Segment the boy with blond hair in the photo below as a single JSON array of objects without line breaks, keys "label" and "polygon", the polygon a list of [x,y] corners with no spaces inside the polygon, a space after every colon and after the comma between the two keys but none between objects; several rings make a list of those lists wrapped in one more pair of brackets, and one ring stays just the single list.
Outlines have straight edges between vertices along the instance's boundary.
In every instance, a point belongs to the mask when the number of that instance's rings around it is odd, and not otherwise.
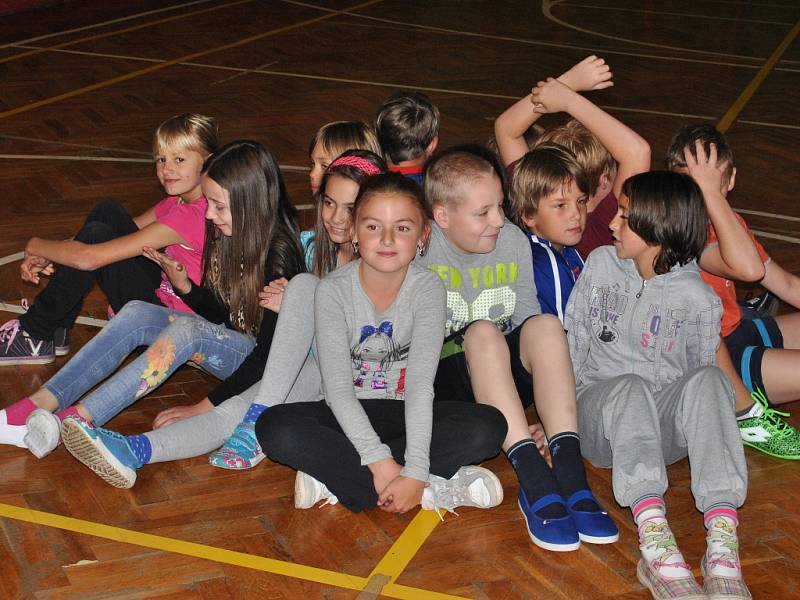
[{"label": "boy with blond hair", "polygon": [[[577,425],[574,378],[562,324],[552,315],[541,315],[530,266],[531,250],[524,234],[504,218],[502,185],[491,164],[478,156],[452,148],[432,158],[426,170],[425,193],[434,217],[429,248],[418,260],[439,275],[447,289],[448,315],[444,343],[434,389],[441,396],[492,405],[502,412],[509,426],[503,447],[520,481],[518,501],[533,542],[544,549],[563,551],[578,549],[580,542],[609,543],[618,540],[618,530],[590,492],[581,456]],[[553,469],[546,464],[530,434],[524,408],[532,403],[535,395],[537,410],[548,436]]]},{"label": "boy with blond hair", "polygon": [[[616,213],[618,196],[626,178],[650,169],[650,148],[646,141],[632,130],[576,92],[603,89],[613,86],[611,70],[603,59],[593,55],[584,59],[556,79],[538,83],[532,92],[505,111],[495,122],[495,132],[502,160],[511,169],[527,152],[527,146],[519,136],[545,113],[566,112],[573,118],[566,124],[544,132],[536,143],[541,144],[555,143],[567,148],[587,175],[589,188],[586,204],[586,225],[576,249],[584,260],[595,247],[613,243],[608,226]],[[546,98],[551,106],[535,95],[546,91]]]}]

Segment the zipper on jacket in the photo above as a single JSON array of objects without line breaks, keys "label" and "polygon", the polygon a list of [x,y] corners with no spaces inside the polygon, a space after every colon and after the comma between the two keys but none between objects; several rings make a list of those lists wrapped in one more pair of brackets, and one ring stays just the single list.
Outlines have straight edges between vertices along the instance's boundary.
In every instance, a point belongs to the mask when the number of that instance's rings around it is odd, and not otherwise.
[{"label": "zipper on jacket", "polygon": [[647,282],[647,280],[642,279],[642,284],[640,289],[635,295],[635,296],[638,300],[642,295],[645,289]]}]

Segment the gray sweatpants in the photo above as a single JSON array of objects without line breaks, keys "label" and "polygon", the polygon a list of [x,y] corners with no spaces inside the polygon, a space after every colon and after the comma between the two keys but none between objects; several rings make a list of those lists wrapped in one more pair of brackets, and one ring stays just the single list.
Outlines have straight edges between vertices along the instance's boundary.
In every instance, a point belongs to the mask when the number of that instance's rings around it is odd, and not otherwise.
[{"label": "gray sweatpants", "polygon": [[240,395],[231,397],[210,411],[146,433],[152,447],[151,463],[194,457],[210,452],[223,444],[242,420],[252,403],[272,406],[286,402],[305,402],[319,399],[321,380],[318,365],[311,351],[314,335],[314,295],[319,279],[311,274],[299,274],[292,279],[285,290],[271,348],[262,379]]},{"label": "gray sweatpants", "polygon": [[679,380],[655,393],[643,378],[630,374],[622,375],[607,381],[579,388],[577,396],[578,417],[582,455],[597,467],[612,467],[613,490],[617,501],[621,506],[630,506],[636,499],[649,494],[664,495],[668,484],[665,466],[688,456],[691,470],[691,488],[698,510],[703,511],[717,502],[725,502],[737,507],[743,505],[747,489],[747,469],[741,440],[734,414],[734,393],[730,382],[717,367],[707,366],[690,371]]}]

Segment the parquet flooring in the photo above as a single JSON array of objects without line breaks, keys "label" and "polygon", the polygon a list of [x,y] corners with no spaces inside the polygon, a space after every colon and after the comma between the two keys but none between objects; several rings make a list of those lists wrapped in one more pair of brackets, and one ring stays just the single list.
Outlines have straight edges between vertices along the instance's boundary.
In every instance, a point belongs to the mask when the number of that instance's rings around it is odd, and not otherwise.
[{"label": "parquet flooring", "polygon": [[[0,258],[20,251],[30,236],[68,237],[97,200],[116,197],[137,213],[161,198],[149,157],[151,131],[165,117],[190,110],[218,116],[224,141],[244,137],[265,141],[278,154],[294,203],[308,205],[306,143],[320,124],[337,119],[371,119],[379,103],[396,88],[423,88],[442,110],[442,145],[487,140],[495,117],[543,76],[558,74],[591,52],[604,56],[613,68],[616,86],[592,96],[649,140],[658,167],[672,132],[687,121],[719,121],[800,18],[797,1],[676,0],[670,3],[631,0],[522,2],[383,0],[343,15],[355,1],[115,0],[101,3],[67,2],[2,17],[0,40]],[[87,521],[84,534],[12,518],[0,518],[0,598],[204,598],[342,599],[379,597],[382,579],[369,577],[386,556],[397,582],[383,588],[383,597],[511,599],[546,598],[648,598],[634,574],[639,549],[628,513],[612,501],[609,471],[589,469],[590,482],[622,528],[621,542],[562,555],[540,551],[527,540],[515,502],[515,477],[503,457],[488,463],[504,484],[507,499],[493,511],[462,509],[413,544],[402,532],[417,532],[415,515],[350,514],[338,505],[301,512],[292,508],[293,472],[266,462],[247,474],[211,469],[204,457],[145,467],[132,491],[109,488],[60,448],[41,462],[21,449],[0,446],[0,503]],[[772,256],[790,271],[800,275],[797,147],[800,128],[800,43],[794,40],[728,130],[738,169],[737,188],[730,197],[733,207],[760,212],[746,217]],[[746,577],[755,598],[800,598],[800,466],[747,450],[751,486],[740,529]],[[109,426],[125,433],[143,432],[160,409],[201,399],[215,382],[195,369],[182,368],[167,384],[114,419]],[[687,461],[671,466],[667,501],[672,523],[688,561],[696,566],[704,549],[704,533],[690,493]],[[301,565],[294,577],[134,544],[129,530]],[[8,368],[0,372],[0,407],[37,388],[65,359],[51,366]],[[20,282],[14,262],[0,266],[0,300],[14,304],[37,290]],[[86,303],[84,314],[103,318],[105,303],[98,291]],[[118,527],[117,540],[89,535],[93,522]],[[84,343],[96,329],[81,324],[74,331],[75,344]],[[327,574],[349,574],[358,585],[332,585]],[[320,584],[304,566],[324,569]],[[253,36],[258,40],[210,52]],[[205,53],[164,67],[166,61]]]}]

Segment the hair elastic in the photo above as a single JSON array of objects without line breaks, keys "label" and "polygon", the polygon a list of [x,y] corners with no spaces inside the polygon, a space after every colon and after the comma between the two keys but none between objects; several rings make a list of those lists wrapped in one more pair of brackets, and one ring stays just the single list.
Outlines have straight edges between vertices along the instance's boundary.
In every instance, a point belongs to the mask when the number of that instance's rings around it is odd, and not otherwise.
[{"label": "hair elastic", "polygon": [[373,175],[378,174],[381,172],[380,168],[363,158],[356,156],[344,156],[336,159],[329,165],[328,170],[329,170],[337,166],[352,166],[362,171],[368,175]]}]

